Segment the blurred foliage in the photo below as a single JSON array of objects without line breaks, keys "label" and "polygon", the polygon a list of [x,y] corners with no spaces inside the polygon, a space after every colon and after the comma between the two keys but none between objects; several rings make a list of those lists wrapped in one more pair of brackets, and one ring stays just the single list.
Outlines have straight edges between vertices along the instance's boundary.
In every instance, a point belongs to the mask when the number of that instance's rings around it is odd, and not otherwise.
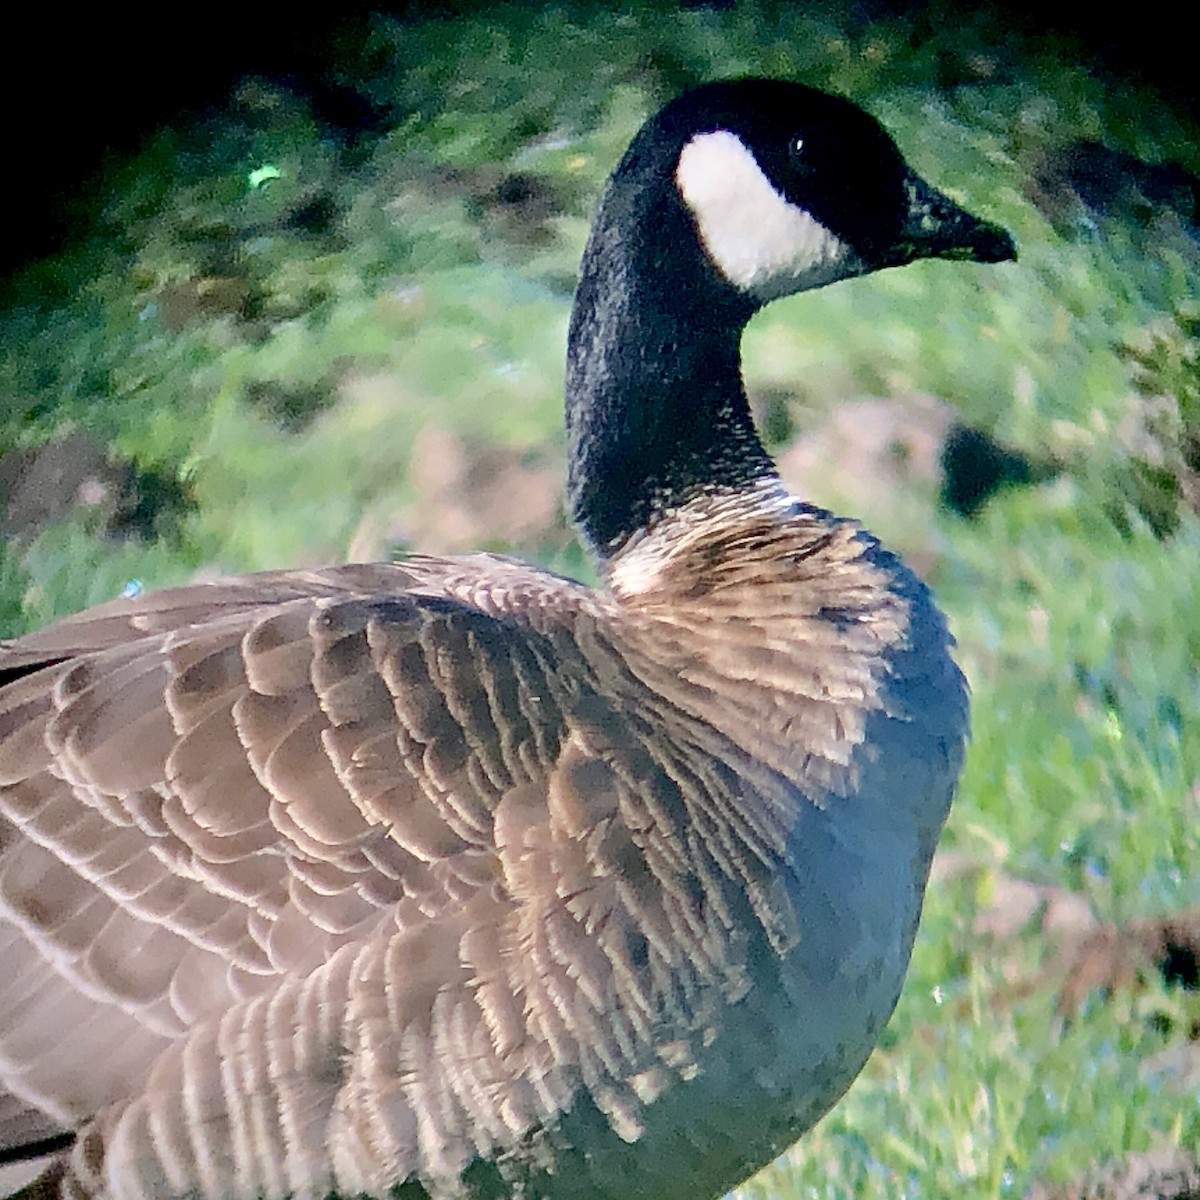
[{"label": "blurred foliage", "polygon": [[[1200,318],[1193,303],[1176,309],[1161,322],[1141,332],[1139,338],[1118,348],[1133,367],[1133,385],[1145,401],[1134,415],[1134,426],[1130,431],[1130,462],[1128,470],[1117,480],[1117,498],[1132,506],[1161,538],[1175,533],[1185,513],[1200,515]],[[1117,523],[1127,531],[1123,510],[1117,509]]]}]

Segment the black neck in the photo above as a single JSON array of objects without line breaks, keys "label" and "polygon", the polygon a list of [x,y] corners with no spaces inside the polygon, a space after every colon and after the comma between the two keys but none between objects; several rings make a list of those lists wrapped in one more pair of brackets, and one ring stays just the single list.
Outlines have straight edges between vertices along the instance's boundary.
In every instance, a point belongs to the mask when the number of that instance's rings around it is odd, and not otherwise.
[{"label": "black neck", "polygon": [[775,470],[755,432],[740,374],[740,339],[756,304],[721,279],[700,250],[692,221],[670,178],[651,178],[636,159],[626,159],[610,186],[586,250],[570,328],[567,371],[567,420],[570,462],[568,493],[575,520],[593,547],[604,557],[663,514],[706,490],[744,487]]}]

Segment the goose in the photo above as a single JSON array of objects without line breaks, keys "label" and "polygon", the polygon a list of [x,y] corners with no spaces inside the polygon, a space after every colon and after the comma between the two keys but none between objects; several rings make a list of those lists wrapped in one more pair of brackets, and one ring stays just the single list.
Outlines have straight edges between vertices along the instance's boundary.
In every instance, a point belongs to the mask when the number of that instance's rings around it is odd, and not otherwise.
[{"label": "goose", "polygon": [[920,180],[877,121],[849,101],[788,80],[744,79],[705,84],[670,101],[643,125],[609,180],[585,251],[569,330],[566,378],[570,510],[603,580],[595,589],[509,558],[483,554],[253,574],[117,599],[0,645],[0,1142],[10,1159],[48,1153],[45,1169],[20,1195],[94,1200],[515,1197],[583,1200],[718,1197],[789,1146],[843,1095],[893,1011],[908,964],[931,858],[960,769],[967,726],[966,692],[944,619],[922,582],[860,526],[788,495],[756,434],[740,376],[740,335],[752,315],[772,299],[925,257],[995,263],[1015,257],[1012,240]]}]

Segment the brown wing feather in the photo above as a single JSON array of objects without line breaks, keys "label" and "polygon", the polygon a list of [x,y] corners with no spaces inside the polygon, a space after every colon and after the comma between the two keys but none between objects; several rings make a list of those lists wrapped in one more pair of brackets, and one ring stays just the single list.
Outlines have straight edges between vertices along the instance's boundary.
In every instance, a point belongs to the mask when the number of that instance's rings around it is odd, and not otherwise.
[{"label": "brown wing feather", "polygon": [[[8,923],[23,986],[0,993],[0,1072],[13,1093],[64,1124],[101,1116],[111,1168],[162,1174],[248,1192],[306,1189],[315,1178],[347,1188],[380,1187],[416,1170],[452,1178],[469,1161],[559,1113],[582,1083],[631,1137],[637,1100],[624,1081],[652,1065],[651,1042],[675,1024],[674,1043],[701,1024],[695,973],[720,963],[731,982],[740,974],[720,927],[731,905],[720,848],[687,848],[681,765],[654,723],[601,696],[601,677],[626,672],[597,619],[592,593],[501,563],[506,591],[469,601],[448,594],[460,564],[417,564],[243,579],[112,604],[2,648],[0,670],[28,671],[0,693],[0,927]],[[558,596],[536,612],[541,631],[504,612],[505,600],[525,588]],[[281,1123],[324,1122],[320,1138]],[[338,1145],[333,1164],[311,1148]]]},{"label": "brown wing feather", "polygon": [[19,1103],[0,1106],[0,1140],[39,1119],[82,1127],[69,1175],[84,1195],[106,1196],[115,1177],[127,1196],[380,1194],[414,1174],[436,1195],[457,1195],[459,1173],[477,1158],[536,1173],[541,1143],[581,1094],[618,1139],[636,1139],[648,1104],[675,1080],[691,1079],[728,1006],[749,994],[751,959],[786,958],[803,936],[786,881],[800,812],[871,807],[871,822],[917,827],[914,873],[923,873],[961,756],[964,700],[941,621],[918,584],[855,529],[803,509],[782,521],[751,508],[672,535],[637,592],[618,601],[509,561],[482,556],[239,579],[113,604],[0,648],[0,831],[0,934],[9,981],[0,981],[0,1079]]}]

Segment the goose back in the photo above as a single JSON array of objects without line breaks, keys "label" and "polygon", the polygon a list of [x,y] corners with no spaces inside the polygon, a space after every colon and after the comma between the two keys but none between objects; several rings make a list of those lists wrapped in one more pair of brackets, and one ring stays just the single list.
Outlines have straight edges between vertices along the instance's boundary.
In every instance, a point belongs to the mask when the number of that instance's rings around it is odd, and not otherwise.
[{"label": "goose back", "polygon": [[[912,823],[897,770],[917,800],[939,792],[916,837],[889,847],[925,869],[958,767],[964,717],[961,683],[945,652],[946,634],[921,585],[855,526],[802,506],[729,500],[661,536],[669,554],[638,543],[610,566],[611,596],[490,555],[254,576],[117,601],[6,646],[0,668],[15,677],[0,693],[0,888],[8,979],[0,988],[0,1042],[9,1091],[68,1129],[97,1113],[92,1156],[79,1144],[97,1195],[158,1195],[187,1181],[203,1195],[377,1193],[411,1176],[432,1195],[455,1195],[464,1170],[547,1180],[569,1178],[571,1195],[589,1194],[553,1147],[611,1146],[600,1196],[661,1095],[751,1086],[708,1061],[714,1038],[751,991],[795,1044],[771,1052],[842,1081],[813,1092],[832,1100],[854,1075],[895,1000],[917,914],[912,898],[870,881],[876,867],[839,812],[865,804],[898,830]],[[725,1185],[816,1117],[803,1111],[746,1142]],[[853,1041],[829,1042],[817,993],[835,985],[868,992],[837,1007]],[[837,913],[833,871],[861,875],[865,909]],[[694,1156],[715,1133],[699,1125],[686,1143]],[[887,743],[887,779],[870,759]],[[597,1129],[568,1136],[563,1120]],[[762,987],[764,961],[780,979]]]}]

